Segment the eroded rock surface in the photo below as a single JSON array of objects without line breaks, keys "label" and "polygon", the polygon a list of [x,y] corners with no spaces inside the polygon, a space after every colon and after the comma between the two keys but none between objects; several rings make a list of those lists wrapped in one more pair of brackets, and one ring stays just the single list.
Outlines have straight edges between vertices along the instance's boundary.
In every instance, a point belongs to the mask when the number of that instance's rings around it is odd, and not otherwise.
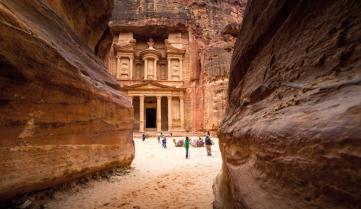
[{"label": "eroded rock surface", "polygon": [[227,95],[229,71],[235,38],[237,34],[235,31],[242,21],[246,0],[211,1],[207,0],[198,1],[188,0],[187,7],[189,8],[192,25],[197,42],[198,58],[200,60],[199,81],[196,86],[202,91],[203,105],[196,111],[203,113],[202,129],[216,131],[224,115],[227,104]]},{"label": "eroded rock surface", "polygon": [[223,157],[223,168],[214,186],[216,197],[215,206],[221,208],[250,208],[255,209],[282,208],[359,208],[361,197],[360,187],[361,177],[361,52],[360,42],[361,32],[361,2],[349,0],[313,1],[303,0],[298,1],[282,0],[252,0],[247,6],[245,18],[234,50],[229,87],[229,108],[219,131],[220,145]]},{"label": "eroded rock surface", "polygon": [[62,1],[62,4],[51,1],[31,0],[27,1],[15,0],[1,0],[0,5],[0,90],[0,201],[19,194],[43,188],[66,181],[84,174],[104,169],[113,166],[125,166],[130,164],[134,155],[134,148],[132,137],[133,111],[130,103],[118,90],[119,86],[106,70],[102,61],[94,55],[94,51],[105,30],[104,24],[111,11],[111,1],[100,1],[96,4],[92,1],[76,1],[74,9],[74,1]]}]

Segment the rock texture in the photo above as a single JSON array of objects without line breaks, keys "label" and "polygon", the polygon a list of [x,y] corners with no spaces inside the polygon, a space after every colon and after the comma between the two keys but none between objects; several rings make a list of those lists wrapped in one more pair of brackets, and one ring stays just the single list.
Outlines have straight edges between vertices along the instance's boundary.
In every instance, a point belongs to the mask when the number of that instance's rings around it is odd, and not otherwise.
[{"label": "rock texture", "polygon": [[203,99],[203,103],[199,112],[203,113],[202,130],[211,130],[216,131],[224,115],[226,107],[229,71],[235,38],[238,34],[234,32],[241,23],[246,3],[244,0],[211,1],[205,0],[199,1],[187,0],[187,7],[189,8],[193,31],[196,37],[198,53],[198,58],[200,62],[199,76],[197,77],[199,80],[197,87],[201,89]]},{"label": "rock texture", "polygon": [[214,186],[216,197],[215,206],[219,208],[248,208],[257,209],[276,208],[280,209],[293,208],[359,208],[361,197],[361,84],[361,48],[360,44],[361,30],[361,1],[346,0],[314,1],[304,0],[297,1],[285,0],[253,0],[248,3],[242,28],[235,47],[231,69],[229,88],[229,108],[219,131],[220,143],[223,159],[223,168]]},{"label": "rock texture", "polygon": [[94,51],[105,31],[104,24],[111,11],[111,1],[82,1],[2,0],[0,4],[0,90],[0,201],[20,194],[48,187],[88,173],[114,166],[125,166],[130,164],[134,155],[132,136],[133,113],[131,105],[118,90],[118,83],[107,73],[102,61],[94,55]]},{"label": "rock texture", "polygon": [[108,20],[110,19],[113,6],[114,2],[107,0],[92,1],[84,0],[77,1],[69,0],[55,1],[57,0],[46,0],[50,8],[53,9],[56,14],[61,17],[70,28],[79,36],[83,39],[92,50],[96,50],[96,49],[101,43],[102,36],[106,36],[108,32],[107,27]]}]

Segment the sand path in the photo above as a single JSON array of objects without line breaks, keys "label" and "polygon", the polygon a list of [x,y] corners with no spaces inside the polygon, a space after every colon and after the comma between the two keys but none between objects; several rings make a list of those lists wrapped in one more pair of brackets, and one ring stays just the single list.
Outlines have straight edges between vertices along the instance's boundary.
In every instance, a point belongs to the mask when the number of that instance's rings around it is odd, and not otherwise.
[{"label": "sand path", "polygon": [[214,139],[216,145],[212,147],[213,157],[207,157],[205,148],[190,148],[190,159],[186,160],[184,148],[175,148],[173,143],[168,139],[168,149],[163,149],[154,137],[143,142],[139,139],[135,139],[136,151],[136,157],[128,174],[121,176],[113,176],[108,180],[91,181],[86,187],[78,188],[73,192],[59,192],[55,194],[55,198],[48,203],[46,208],[57,209],[90,209],[143,208],[148,209],[155,208],[159,209],[166,208],[197,208],[201,209],[206,208],[212,208],[213,195],[212,192],[212,184],[214,179],[221,167],[221,157],[219,152],[217,139]]}]

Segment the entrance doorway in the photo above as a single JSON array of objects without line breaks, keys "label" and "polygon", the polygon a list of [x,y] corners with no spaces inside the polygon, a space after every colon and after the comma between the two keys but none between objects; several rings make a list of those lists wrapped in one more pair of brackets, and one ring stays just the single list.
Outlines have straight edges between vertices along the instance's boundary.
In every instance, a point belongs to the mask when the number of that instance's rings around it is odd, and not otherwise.
[{"label": "entrance doorway", "polygon": [[146,108],[146,128],[156,128],[156,108]]}]

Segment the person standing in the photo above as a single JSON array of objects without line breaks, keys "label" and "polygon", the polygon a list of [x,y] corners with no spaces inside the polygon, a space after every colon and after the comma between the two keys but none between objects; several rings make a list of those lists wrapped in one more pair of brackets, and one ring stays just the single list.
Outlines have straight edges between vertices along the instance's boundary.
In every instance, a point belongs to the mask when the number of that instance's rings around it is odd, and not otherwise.
[{"label": "person standing", "polygon": [[205,143],[207,152],[207,156],[212,156],[211,151],[212,141],[209,135],[209,132],[208,132],[205,138]]},{"label": "person standing", "polygon": [[145,141],[146,137],[146,134],[144,132],[142,135],[142,141]]},{"label": "person standing", "polygon": [[189,152],[190,140],[187,136],[184,143],[184,145],[186,152],[186,158],[187,160],[189,156]]},{"label": "person standing", "polygon": [[158,135],[158,143],[160,143],[160,139],[163,139],[163,133],[161,132],[159,137]]},{"label": "person standing", "polygon": [[163,148],[167,149],[165,148],[167,148],[166,142],[167,144],[167,140],[165,136],[163,134],[162,144]]}]

